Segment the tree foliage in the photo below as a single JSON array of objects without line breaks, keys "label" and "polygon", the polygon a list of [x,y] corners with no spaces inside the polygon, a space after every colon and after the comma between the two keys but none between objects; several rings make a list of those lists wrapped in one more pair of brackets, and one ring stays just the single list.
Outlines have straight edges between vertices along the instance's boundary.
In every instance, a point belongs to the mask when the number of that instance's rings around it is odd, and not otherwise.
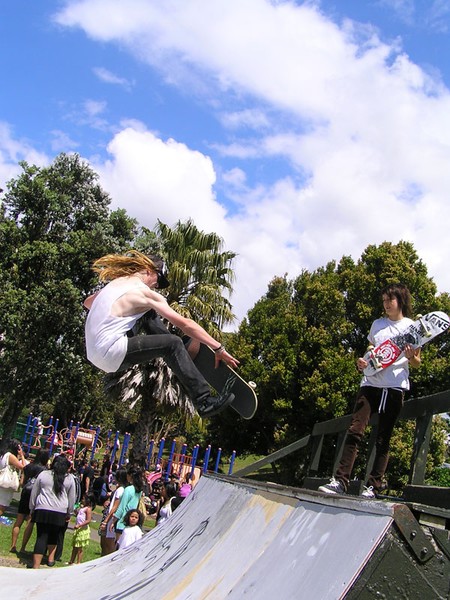
[{"label": "tree foliage", "polygon": [[[315,423],[350,413],[361,377],[355,367],[355,360],[364,353],[368,343],[367,338],[371,323],[382,314],[380,291],[387,284],[400,281],[406,284],[412,292],[415,313],[425,313],[437,308],[449,312],[449,294],[437,295],[436,287],[411,243],[403,242],[396,244],[385,242],[378,246],[369,245],[357,262],[345,255],[338,263],[334,261],[312,272],[304,271],[291,282],[286,278],[275,278],[269,285],[267,293],[255,305],[242,323],[233,344],[243,363],[242,372],[245,378],[255,380],[258,386],[259,409],[253,420],[237,427],[237,420],[228,415],[216,427],[217,434],[226,448],[238,447],[252,452],[267,453],[286,445],[310,433]],[[423,351],[422,368],[411,371],[412,393],[417,397],[449,388],[450,359],[448,334],[444,334],[429,344]],[[405,471],[404,456],[398,459]]]},{"label": "tree foliage", "polygon": [[122,209],[111,213],[109,209],[110,198],[97,183],[97,176],[79,156],[60,154],[49,167],[41,168],[21,163],[22,173],[7,184],[7,190],[1,205],[0,225],[0,331],[2,342],[0,365],[0,407],[5,434],[11,432],[19,416],[31,410],[36,414],[46,407],[64,424],[72,417],[90,416],[100,418],[96,410],[104,404],[104,397],[98,384],[98,376],[84,359],[84,313],[81,300],[93,286],[93,274],[90,269],[91,262],[102,253],[120,250],[134,235],[135,223]]}]

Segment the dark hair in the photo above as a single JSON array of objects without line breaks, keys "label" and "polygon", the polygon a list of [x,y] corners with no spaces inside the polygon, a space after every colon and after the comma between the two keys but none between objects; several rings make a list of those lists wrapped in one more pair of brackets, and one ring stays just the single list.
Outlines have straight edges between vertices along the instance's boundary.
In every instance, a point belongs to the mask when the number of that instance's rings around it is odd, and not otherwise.
[{"label": "dark hair", "polygon": [[18,439],[12,438],[3,438],[0,442],[0,456],[3,456],[6,452],[10,452],[12,454],[17,457],[18,455],[21,444]]},{"label": "dark hair", "polygon": [[126,486],[128,482],[127,475],[127,470],[124,468],[119,468],[115,473],[115,479],[118,485],[124,486],[125,487]]},{"label": "dark hair", "polygon": [[130,526],[129,518],[133,513],[137,513],[139,516],[138,526],[141,528],[144,522],[144,516],[141,511],[137,508],[135,508],[127,511],[126,515],[125,515],[123,520],[126,526]]},{"label": "dark hair", "polygon": [[169,498],[177,495],[177,487],[174,483],[170,482],[169,482],[165,484],[164,487]]},{"label": "dark hair", "polygon": [[132,484],[137,492],[142,492],[144,487],[144,479],[143,481],[144,474],[142,469],[138,466],[129,466],[127,470],[127,474],[132,478]]},{"label": "dark hair", "polygon": [[65,478],[70,468],[71,464],[69,460],[63,455],[59,455],[54,458],[51,468],[53,472],[54,480],[54,491],[56,496],[60,496],[62,492]]},{"label": "dark hair", "polygon": [[96,501],[95,496],[92,492],[88,492],[84,494],[83,499],[83,503],[87,506],[88,506],[93,510],[94,510],[96,506]]},{"label": "dark hair", "polygon": [[42,449],[38,449],[34,458],[34,463],[39,465],[46,466],[47,466],[49,459],[50,455],[48,450]]},{"label": "dark hair", "polygon": [[401,311],[403,316],[406,317],[412,318],[412,302],[411,295],[408,289],[404,284],[397,283],[395,284],[390,284],[384,287],[381,292],[381,296],[385,295],[389,297],[390,299],[395,298],[397,299],[398,306]]}]

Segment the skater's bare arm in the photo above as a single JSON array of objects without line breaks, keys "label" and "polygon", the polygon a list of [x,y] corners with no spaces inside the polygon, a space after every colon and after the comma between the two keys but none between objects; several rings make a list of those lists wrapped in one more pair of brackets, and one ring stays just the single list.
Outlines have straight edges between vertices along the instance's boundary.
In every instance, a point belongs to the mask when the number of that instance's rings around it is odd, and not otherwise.
[{"label": "skater's bare arm", "polygon": [[237,367],[240,362],[227,352],[224,347],[211,336],[197,323],[191,319],[182,316],[172,309],[166,304],[162,311],[160,306],[156,309],[159,314],[181,330],[185,334],[203,344],[207,345],[215,351],[215,354],[216,368],[221,360],[231,367]]},{"label": "skater's bare arm", "polygon": [[161,316],[166,319],[172,324],[180,329],[185,334],[193,339],[210,347],[215,351],[216,363],[216,368],[221,360],[231,367],[237,367],[239,361],[226,351],[219,342],[210,335],[197,323],[191,319],[184,317],[171,308],[164,297],[159,294],[149,290],[152,296],[152,307]]},{"label": "skater's bare arm", "polygon": [[[140,287],[135,290],[129,292],[125,294],[114,303],[112,311],[116,316],[127,316],[147,311],[153,309],[162,317],[166,319],[188,336],[208,346],[214,350],[221,348],[221,344],[206,332],[201,326],[191,319],[184,317],[171,308],[168,304],[166,299],[162,295],[147,287]],[[228,365],[235,368],[240,362],[229,354],[225,349],[221,349],[220,352],[216,352],[216,367],[222,359]]]}]

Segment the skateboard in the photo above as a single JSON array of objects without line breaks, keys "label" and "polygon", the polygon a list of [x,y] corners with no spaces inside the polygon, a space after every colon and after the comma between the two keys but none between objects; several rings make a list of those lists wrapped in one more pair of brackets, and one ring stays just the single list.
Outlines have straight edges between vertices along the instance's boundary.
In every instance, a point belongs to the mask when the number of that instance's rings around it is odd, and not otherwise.
[{"label": "skateboard", "polygon": [[216,369],[215,366],[215,353],[207,346],[200,344],[200,347],[194,359],[194,363],[213,389],[220,394],[230,391],[236,396],[230,406],[244,419],[251,419],[254,415],[256,411],[258,403],[255,391],[256,385],[254,382],[246,382],[238,373],[221,361]]},{"label": "skateboard", "polygon": [[376,347],[369,347],[363,358],[368,363],[367,367],[363,371],[366,376],[370,376],[384,369],[389,367],[397,361],[402,354],[406,345],[410,345],[414,348],[421,347],[449,328],[450,322],[448,315],[441,311],[436,311],[418,316],[416,321],[409,326],[404,332],[385,341]]}]

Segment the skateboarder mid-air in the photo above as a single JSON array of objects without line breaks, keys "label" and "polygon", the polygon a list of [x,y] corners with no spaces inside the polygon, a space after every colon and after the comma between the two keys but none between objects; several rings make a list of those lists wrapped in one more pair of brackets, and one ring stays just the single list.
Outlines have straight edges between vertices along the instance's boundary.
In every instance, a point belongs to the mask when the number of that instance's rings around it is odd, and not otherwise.
[{"label": "skateboarder mid-air", "polygon": [[[179,314],[169,306],[165,298],[155,290],[169,287],[164,261],[159,256],[147,256],[133,249],[125,255],[106,255],[94,262],[93,270],[99,274],[100,281],[109,283],[98,292],[87,298],[84,304],[89,311],[85,326],[87,359],[104,372],[124,371],[133,365],[146,363],[155,358],[162,358],[173,371],[189,396],[200,416],[209,417],[219,413],[232,403],[235,394],[229,393],[212,397],[209,385],[194,364],[181,338],[169,332],[160,317],[164,318],[192,339],[209,346],[215,353],[216,367],[220,361],[231,367],[237,367],[238,361],[232,356],[196,322]],[[149,335],[129,336],[138,319],[151,310],[153,317],[146,324]]]},{"label": "skateboarder mid-air", "polygon": [[[376,441],[376,455],[372,470],[362,496],[373,499],[382,488],[382,479],[387,468],[389,453],[389,445],[393,429],[402,407],[405,391],[409,390],[409,366],[417,368],[420,364],[420,348],[415,349],[410,345],[406,345],[402,355],[393,365],[371,376],[363,376],[355,405],[351,423],[348,430],[340,463],[335,475],[328,484],[319,487],[320,491],[330,494],[342,494],[346,493],[359,446],[371,417],[376,412],[380,413]],[[381,293],[385,316],[374,321],[369,332],[368,339],[375,346],[405,331],[413,322],[411,318],[411,298],[409,290],[403,284],[393,284],[383,289]],[[368,364],[365,359],[357,358],[357,369],[362,372]]]}]

